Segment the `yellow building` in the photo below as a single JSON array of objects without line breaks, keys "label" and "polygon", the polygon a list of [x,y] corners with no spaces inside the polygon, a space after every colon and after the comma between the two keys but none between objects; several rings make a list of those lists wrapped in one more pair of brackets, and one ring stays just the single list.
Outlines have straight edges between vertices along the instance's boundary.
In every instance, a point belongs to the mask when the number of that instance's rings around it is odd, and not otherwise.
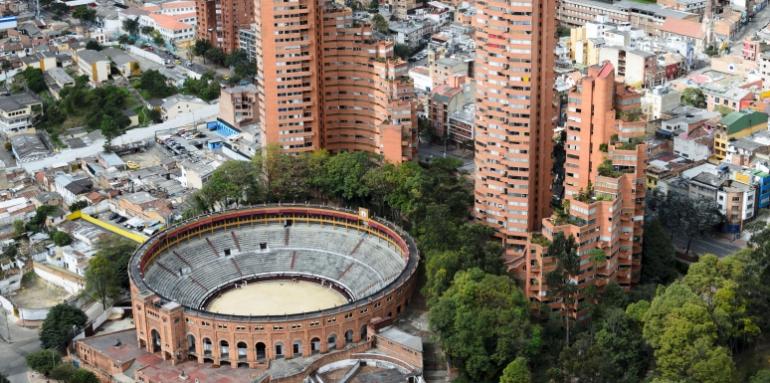
[{"label": "yellow building", "polygon": [[578,65],[590,66],[599,64],[599,49],[600,45],[596,39],[588,38],[586,26],[571,28],[570,31],[570,38],[569,42],[570,58]]},{"label": "yellow building", "polygon": [[768,114],[760,112],[746,110],[744,111],[732,112],[721,119],[715,131],[713,149],[714,147],[714,157],[720,161],[724,160],[727,154],[727,148],[729,140],[742,138],[758,132],[768,129]]}]

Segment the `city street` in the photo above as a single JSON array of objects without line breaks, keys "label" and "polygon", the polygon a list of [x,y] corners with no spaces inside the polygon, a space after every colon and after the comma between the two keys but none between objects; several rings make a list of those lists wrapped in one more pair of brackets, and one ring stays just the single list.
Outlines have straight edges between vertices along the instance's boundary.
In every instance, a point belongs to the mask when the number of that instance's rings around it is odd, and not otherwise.
[{"label": "city street", "polygon": [[770,21],[770,6],[768,6],[752,17],[754,19],[748,23],[737,35],[730,46],[730,52],[735,54],[742,51],[744,37],[750,37],[765,27]]},{"label": "city street", "polygon": [[[703,238],[698,238],[694,240],[691,246],[690,252],[697,255],[712,254],[716,255],[719,257],[725,257],[741,249],[746,247],[745,241],[739,240],[734,241],[715,235],[707,235]],[[676,238],[674,241],[677,248],[683,251],[686,247],[686,240],[682,238]]]},{"label": "city street", "polygon": [[[0,371],[8,377],[11,383],[28,383],[25,356],[40,349],[40,344],[37,329],[28,329],[17,326],[11,321],[6,328],[5,317],[0,315],[0,350]],[[8,341],[7,329],[10,329],[11,337],[10,344]]]}]

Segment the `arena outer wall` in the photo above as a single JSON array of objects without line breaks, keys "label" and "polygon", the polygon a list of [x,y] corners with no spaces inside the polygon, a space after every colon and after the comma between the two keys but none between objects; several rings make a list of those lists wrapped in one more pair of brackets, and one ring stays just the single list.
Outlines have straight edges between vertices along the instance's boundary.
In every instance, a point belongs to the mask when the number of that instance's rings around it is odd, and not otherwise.
[{"label": "arena outer wall", "polygon": [[[368,212],[309,205],[264,205],[212,214],[184,222],[155,235],[137,250],[129,264],[131,296],[138,345],[149,352],[159,352],[165,360],[179,362],[191,359],[217,366],[264,368],[274,359],[322,354],[371,340],[373,323],[390,322],[405,309],[413,292],[419,256],[413,239],[402,230],[385,221],[368,217]],[[338,307],[315,312],[280,316],[250,317],[218,314],[183,306],[154,292],[144,281],[142,275],[145,266],[163,251],[192,237],[201,237],[219,230],[231,230],[243,225],[283,221],[287,220],[325,225],[340,225],[378,236],[394,244],[407,256],[405,268],[395,280],[374,294]],[[210,352],[204,352],[204,339],[210,340]],[[238,347],[246,348],[246,357],[239,357]],[[321,342],[314,351],[311,346],[314,340]],[[153,333],[160,341],[157,347],[153,341]]]}]

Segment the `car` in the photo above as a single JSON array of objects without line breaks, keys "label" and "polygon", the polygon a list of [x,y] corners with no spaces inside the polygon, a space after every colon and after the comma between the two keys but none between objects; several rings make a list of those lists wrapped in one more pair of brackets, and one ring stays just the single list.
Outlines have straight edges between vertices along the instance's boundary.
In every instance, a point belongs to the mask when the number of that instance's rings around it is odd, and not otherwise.
[{"label": "car", "polygon": [[121,216],[120,215],[116,213],[112,213],[112,215],[111,213],[108,219],[112,221],[116,220],[116,219]]},{"label": "car", "polygon": [[137,163],[134,161],[129,160],[126,163],[127,168],[131,170],[135,170],[140,169],[141,166]]},{"label": "car", "polygon": [[122,216],[115,222],[118,223],[122,223],[128,220],[128,218]]}]

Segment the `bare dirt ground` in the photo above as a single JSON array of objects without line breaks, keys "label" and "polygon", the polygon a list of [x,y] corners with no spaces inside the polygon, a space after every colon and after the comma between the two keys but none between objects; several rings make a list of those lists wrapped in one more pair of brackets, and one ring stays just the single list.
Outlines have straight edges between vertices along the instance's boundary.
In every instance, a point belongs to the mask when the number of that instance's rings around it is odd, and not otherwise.
[{"label": "bare dirt ground", "polygon": [[12,298],[18,306],[26,308],[48,308],[60,303],[71,295],[61,288],[49,283],[38,277],[33,274],[31,276],[27,276],[23,282],[22,287]]},{"label": "bare dirt ground", "polygon": [[266,281],[250,283],[244,287],[231,289],[227,291],[210,303],[207,309],[213,312],[242,315],[280,315],[307,312],[334,307],[347,303],[347,299],[341,294],[335,290],[313,282],[303,281],[277,280],[279,281]]}]

